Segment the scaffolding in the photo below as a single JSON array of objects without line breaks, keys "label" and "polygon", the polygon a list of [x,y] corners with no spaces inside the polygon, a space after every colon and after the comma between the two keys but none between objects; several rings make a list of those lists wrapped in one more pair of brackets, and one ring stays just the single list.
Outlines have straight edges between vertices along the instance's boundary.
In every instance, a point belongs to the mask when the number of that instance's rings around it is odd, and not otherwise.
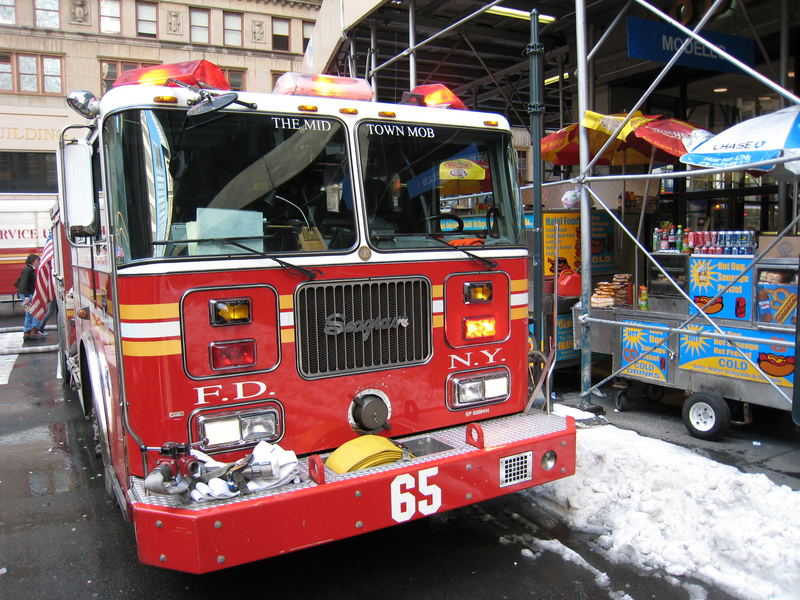
[{"label": "scaffolding", "polygon": [[[775,82],[703,37],[702,30],[726,0],[714,0],[692,30],[645,0],[629,0],[591,50],[587,49],[586,0],[574,0],[575,36],[577,56],[577,78],[578,114],[583,115],[588,108],[591,61],[633,5],[637,5],[681,32],[685,37],[673,55],[594,157],[590,159],[587,130],[579,118],[580,160],[578,174],[570,179],[543,184],[541,150],[539,142],[542,136],[543,90],[542,45],[539,40],[538,10],[530,11],[530,41],[525,52],[529,58],[530,82],[530,101],[528,106],[533,162],[533,236],[532,311],[538,348],[544,349],[544,316],[542,312],[543,282],[543,259],[542,186],[569,183],[579,188],[580,203],[582,283],[580,320],[581,326],[581,406],[589,409],[591,393],[632,365],[627,364],[595,385],[591,384],[592,355],[590,337],[592,323],[622,327],[625,323],[594,318],[590,314],[591,278],[591,211],[593,202],[607,213],[622,232],[696,311],[675,328],[652,325],[653,330],[667,330],[663,342],[646,349],[639,359],[644,359],[669,341],[670,336],[681,335],[722,339],[737,351],[791,408],[793,400],[771,380],[734,340],[744,338],[730,336],[692,300],[655,259],[639,240],[641,230],[634,235],[592,188],[592,183],[635,179],[653,180],[701,177],[743,170],[742,166],[714,169],[699,169],[656,174],[596,176],[592,174],[595,164],[638,110],[643,105],[691,44],[699,44],[778,94],[786,105],[800,105],[800,98],[786,88],[789,19],[788,0],[781,0],[780,63],[780,82]],[[421,41],[415,39],[415,0],[408,0],[408,47],[380,65],[376,65],[375,24],[371,24],[370,46],[366,68],[367,77],[374,82],[378,71],[404,58],[409,61],[409,90],[416,85],[416,51],[498,5],[500,0],[489,2],[465,17]],[[775,240],[755,256],[748,267],[708,302],[714,302],[746,274],[786,235],[796,230],[800,219],[797,208],[797,188],[795,184],[793,216]],[[756,169],[798,160],[795,156],[747,164],[746,169]],[[694,320],[704,319],[714,332],[699,332],[688,327]],[[356,74],[355,49],[351,42],[348,49],[351,74]],[[766,56],[763,44],[757,39],[760,50]],[[785,198],[786,188],[781,183],[781,193]],[[643,213],[647,200],[646,196],[641,204]],[[800,413],[799,400],[794,407]],[[561,75],[559,71],[559,90],[561,90]]]}]

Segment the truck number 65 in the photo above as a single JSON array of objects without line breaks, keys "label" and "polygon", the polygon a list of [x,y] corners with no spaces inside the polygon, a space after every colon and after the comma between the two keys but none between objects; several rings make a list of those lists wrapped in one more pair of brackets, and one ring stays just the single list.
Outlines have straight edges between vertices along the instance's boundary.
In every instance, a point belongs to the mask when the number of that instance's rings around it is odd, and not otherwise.
[{"label": "truck number 65", "polygon": [[[429,479],[438,474],[438,467],[420,470],[416,474],[416,480],[414,474],[406,473],[397,476],[391,483],[391,511],[393,520],[399,523],[410,520],[418,510],[421,515],[428,516],[438,511],[441,506],[441,490],[438,485],[429,483]],[[410,490],[416,488],[423,498],[419,500]]]}]

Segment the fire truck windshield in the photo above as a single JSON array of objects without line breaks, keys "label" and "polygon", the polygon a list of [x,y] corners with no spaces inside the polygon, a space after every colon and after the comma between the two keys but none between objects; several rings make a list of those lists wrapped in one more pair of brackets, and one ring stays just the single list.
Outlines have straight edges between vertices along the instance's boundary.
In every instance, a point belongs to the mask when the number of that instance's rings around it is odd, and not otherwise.
[{"label": "fire truck windshield", "polygon": [[118,263],[142,259],[229,255],[273,254],[342,251],[354,247],[356,239],[345,130],[341,122],[331,117],[273,115],[248,112],[215,112],[188,118],[185,111],[165,109],[126,110],[109,116],[104,122],[103,141],[109,200],[111,205]]},{"label": "fire truck windshield", "polygon": [[524,244],[519,205],[519,192],[514,175],[513,151],[510,147],[510,136],[504,132],[445,126],[381,121],[361,123],[358,135],[367,219],[371,244],[380,249],[441,248],[442,240],[457,246],[520,245]]}]

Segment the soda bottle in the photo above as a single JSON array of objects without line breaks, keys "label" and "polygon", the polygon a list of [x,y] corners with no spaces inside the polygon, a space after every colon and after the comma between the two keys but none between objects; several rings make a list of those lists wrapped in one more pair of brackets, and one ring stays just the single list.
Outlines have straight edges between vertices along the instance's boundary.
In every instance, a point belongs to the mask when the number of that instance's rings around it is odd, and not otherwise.
[{"label": "soda bottle", "polygon": [[663,227],[660,231],[661,238],[660,239],[660,251],[664,251],[668,250],[669,246],[668,239],[668,229]]},{"label": "soda bottle", "polygon": [[676,241],[674,225],[670,224],[668,232],[668,250],[675,250],[675,245]]},{"label": "soda bottle", "polygon": [[660,232],[658,227],[655,227],[652,238],[652,248],[654,252],[658,251],[660,248]]},{"label": "soda bottle", "polygon": [[675,250],[682,253],[683,247],[683,241],[684,237],[682,227],[681,225],[678,225],[676,234],[675,243]]},{"label": "soda bottle", "polygon": [[640,286],[639,299],[639,309],[645,311],[649,310],[648,305],[648,292],[646,286]]}]

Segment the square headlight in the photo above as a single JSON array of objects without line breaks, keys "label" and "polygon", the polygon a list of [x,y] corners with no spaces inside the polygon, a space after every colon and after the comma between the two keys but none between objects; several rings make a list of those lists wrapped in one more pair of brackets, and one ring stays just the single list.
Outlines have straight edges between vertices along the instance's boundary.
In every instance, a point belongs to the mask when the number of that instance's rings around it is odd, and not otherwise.
[{"label": "square headlight", "polygon": [[238,413],[227,413],[223,415],[201,416],[198,420],[200,438],[207,440],[203,447],[210,449],[245,445],[262,440],[273,441],[279,439],[281,430],[278,412],[274,408],[261,411],[249,411]]},{"label": "square headlight", "polygon": [[494,370],[477,374],[473,373],[452,377],[451,382],[450,403],[453,408],[465,407],[500,402],[506,400],[510,394],[510,375],[506,369],[494,369]]},{"label": "square headlight", "polygon": [[201,436],[207,440],[207,446],[233,445],[241,440],[241,433],[238,416],[232,418],[223,418],[201,421]]},{"label": "square headlight", "polygon": [[240,420],[241,426],[241,434],[242,440],[247,441],[266,439],[275,437],[277,432],[277,415],[273,412],[242,415]]}]

